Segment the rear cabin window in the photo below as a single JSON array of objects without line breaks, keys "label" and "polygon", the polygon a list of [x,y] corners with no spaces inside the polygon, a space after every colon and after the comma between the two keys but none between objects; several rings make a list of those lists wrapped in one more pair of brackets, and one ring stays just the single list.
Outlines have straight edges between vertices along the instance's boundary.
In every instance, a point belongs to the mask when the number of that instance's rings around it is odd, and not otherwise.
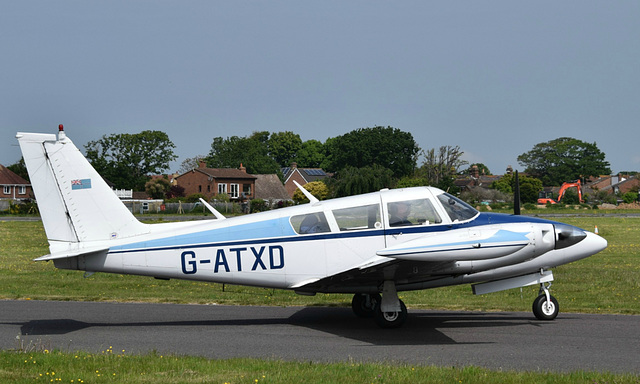
[{"label": "rear cabin window", "polygon": [[417,225],[422,225],[437,224],[442,222],[441,218],[435,210],[430,200],[426,199],[419,199],[415,200],[392,202],[388,203],[387,207],[389,214],[389,226],[394,227]]},{"label": "rear cabin window", "polygon": [[298,234],[306,234],[319,233],[330,232],[330,228],[323,212],[317,212],[308,214],[295,216],[291,217],[290,221],[293,228]]},{"label": "rear cabin window", "polygon": [[381,228],[381,222],[380,205],[378,204],[334,210],[332,212],[337,223],[341,231],[361,230]]}]

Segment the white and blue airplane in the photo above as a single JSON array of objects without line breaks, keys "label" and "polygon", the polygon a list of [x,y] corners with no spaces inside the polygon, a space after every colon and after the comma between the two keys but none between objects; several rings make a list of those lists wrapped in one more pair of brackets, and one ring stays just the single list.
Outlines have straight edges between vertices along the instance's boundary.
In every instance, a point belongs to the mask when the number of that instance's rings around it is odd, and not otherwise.
[{"label": "white and blue airplane", "polygon": [[49,243],[50,254],[35,260],[52,260],[56,268],[87,271],[150,276],[161,279],[182,279],[292,290],[299,294],[334,293],[353,294],[352,307],[357,316],[373,318],[380,327],[390,328],[402,326],[407,317],[406,305],[398,298],[398,292],[471,283],[475,295],[538,284],[541,291],[533,304],[533,312],[539,320],[552,320],[558,315],[558,301],[548,293],[553,277],[551,268],[594,255],[607,247],[606,240],[595,234],[566,224],[535,218],[503,214],[481,213],[461,200],[436,188],[427,187],[387,190],[356,196],[319,201],[302,188],[311,202],[307,204],[227,219],[209,206],[218,219],[175,223],[143,224],[126,208],[60,127],[58,134],[17,133]]}]

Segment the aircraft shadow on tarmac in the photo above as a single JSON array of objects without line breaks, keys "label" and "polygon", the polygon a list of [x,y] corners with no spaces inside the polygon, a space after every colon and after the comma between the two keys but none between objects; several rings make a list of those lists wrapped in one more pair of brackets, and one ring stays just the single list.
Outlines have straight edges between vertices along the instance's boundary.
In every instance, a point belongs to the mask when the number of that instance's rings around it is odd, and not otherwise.
[{"label": "aircraft shadow on tarmac", "polygon": [[218,327],[280,325],[303,327],[375,345],[435,345],[458,344],[479,344],[477,343],[458,343],[444,333],[448,330],[467,328],[487,328],[529,326],[540,327],[543,322],[535,320],[525,314],[513,313],[493,313],[471,312],[467,313],[429,312],[416,311],[409,314],[409,319],[402,328],[384,330],[377,327],[372,319],[363,319],[355,317],[349,308],[306,307],[299,310],[289,317],[275,318],[226,319],[222,320],[144,321],[85,322],[72,319],[50,319],[32,320],[21,324],[21,334],[27,336],[62,335],[96,327],[200,327],[205,326]]}]

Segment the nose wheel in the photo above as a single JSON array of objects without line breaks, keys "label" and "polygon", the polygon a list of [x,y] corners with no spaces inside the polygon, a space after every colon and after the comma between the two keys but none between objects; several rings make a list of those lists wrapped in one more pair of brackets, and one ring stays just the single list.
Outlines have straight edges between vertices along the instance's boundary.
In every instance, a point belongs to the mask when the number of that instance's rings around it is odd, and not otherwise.
[{"label": "nose wheel", "polygon": [[548,286],[545,286],[545,283],[541,283],[540,292],[539,296],[534,300],[532,308],[534,316],[538,319],[547,321],[552,320],[556,318],[559,312],[559,306],[556,298],[549,294],[549,288],[551,284],[550,282]]}]

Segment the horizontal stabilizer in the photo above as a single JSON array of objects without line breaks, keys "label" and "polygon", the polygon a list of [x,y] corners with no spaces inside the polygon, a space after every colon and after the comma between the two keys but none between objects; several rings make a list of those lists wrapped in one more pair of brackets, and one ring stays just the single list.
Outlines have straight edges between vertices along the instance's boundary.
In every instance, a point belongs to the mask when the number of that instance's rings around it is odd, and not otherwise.
[{"label": "horizontal stabilizer", "polygon": [[[69,250],[59,251],[34,259],[34,261],[44,261],[60,259],[69,258],[89,254],[104,252],[105,253],[109,251],[109,247],[100,246],[100,247],[76,247],[69,248]],[[80,243],[73,243],[76,245]]]}]

